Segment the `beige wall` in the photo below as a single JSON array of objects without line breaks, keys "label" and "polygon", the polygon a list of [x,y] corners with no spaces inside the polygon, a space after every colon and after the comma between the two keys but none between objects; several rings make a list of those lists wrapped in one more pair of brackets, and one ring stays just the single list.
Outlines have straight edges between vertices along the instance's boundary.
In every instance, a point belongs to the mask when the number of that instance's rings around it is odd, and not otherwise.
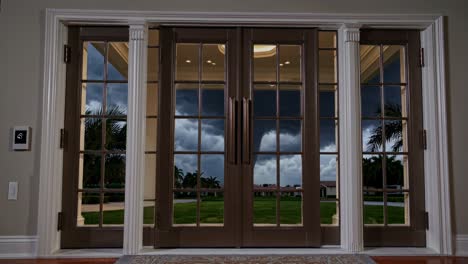
[{"label": "beige wall", "polygon": [[[466,101],[468,97],[467,67],[468,29],[468,20],[465,14],[468,10],[468,1],[464,0],[337,0],[254,0],[250,1],[228,0],[173,0],[169,1],[151,0],[128,1],[124,0],[66,0],[3,0],[0,16],[0,173],[0,236],[11,235],[36,235],[36,224],[39,172],[42,95],[43,17],[45,8],[160,10],[195,11],[245,11],[268,12],[330,12],[353,13],[435,13],[447,16],[448,25],[447,38],[448,98],[450,169],[453,195],[452,204],[454,219],[454,232],[461,234],[468,234],[468,194],[465,190],[468,186],[468,162],[466,153],[468,149],[468,129]],[[11,152],[9,138],[10,128],[16,125],[30,125],[33,131],[32,152]],[[14,180],[19,182],[19,192],[18,201],[7,201],[7,183]]]}]

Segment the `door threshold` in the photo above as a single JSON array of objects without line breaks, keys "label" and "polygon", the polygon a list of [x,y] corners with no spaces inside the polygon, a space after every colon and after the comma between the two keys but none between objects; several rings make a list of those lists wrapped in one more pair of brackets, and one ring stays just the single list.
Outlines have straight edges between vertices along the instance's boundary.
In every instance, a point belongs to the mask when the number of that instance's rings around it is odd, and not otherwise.
[{"label": "door threshold", "polygon": [[61,258],[118,258],[122,256],[123,256],[123,249],[121,248],[100,248],[96,249],[61,249],[57,251],[51,256],[46,256],[48,257]]}]

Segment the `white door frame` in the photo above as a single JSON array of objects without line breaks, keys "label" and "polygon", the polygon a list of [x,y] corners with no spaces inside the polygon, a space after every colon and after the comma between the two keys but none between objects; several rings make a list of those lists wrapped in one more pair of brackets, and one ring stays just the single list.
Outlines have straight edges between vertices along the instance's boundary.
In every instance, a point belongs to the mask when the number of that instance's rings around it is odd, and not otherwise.
[{"label": "white door frame", "polygon": [[[447,119],[444,40],[444,28],[443,17],[439,15],[330,14],[302,13],[167,12],[148,11],[73,10],[62,9],[45,9],[43,98],[40,177],[38,208],[38,255],[42,257],[51,256],[60,249],[60,233],[57,229],[57,214],[61,209],[63,155],[59,145],[59,131],[64,125],[65,87],[65,65],[62,61],[63,47],[67,40],[67,24],[128,25],[135,30],[130,32],[144,37],[130,38],[135,58],[130,58],[129,69],[133,69],[133,78],[135,86],[141,85],[144,78],[136,69],[146,67],[145,36],[138,32],[146,30],[141,25],[160,22],[194,24],[213,23],[229,25],[237,24],[261,26],[266,25],[282,25],[316,27],[327,29],[339,29],[339,48],[340,60],[347,61],[347,67],[339,67],[339,80],[350,80],[356,84],[356,70],[353,76],[345,76],[353,73],[350,66],[359,64],[354,52],[357,45],[345,44],[345,41],[355,41],[360,35],[343,36],[354,27],[379,28],[404,28],[421,29],[422,46],[425,50],[426,66],[422,69],[423,77],[423,93],[424,127],[427,131],[427,149],[425,153],[425,179],[426,209],[429,214],[430,227],[427,231],[427,247],[441,254],[453,254],[448,160]],[[142,247],[142,210],[137,209],[130,215],[126,212],[124,228],[124,254],[138,254]],[[355,214],[341,210],[341,234],[347,234],[341,238],[342,248],[352,252],[362,250],[362,226],[349,225],[352,223],[360,223]],[[136,140],[126,142],[133,145],[126,148],[134,158],[127,162],[127,172],[140,173],[135,177],[143,177],[143,172],[138,168],[144,142]],[[126,190],[126,206],[142,204],[138,190],[142,190],[142,183],[141,179],[127,179]],[[128,119],[139,115],[144,116],[144,107],[132,105],[138,102],[145,102],[145,93],[129,90],[129,107],[134,113]],[[353,200],[355,206],[359,206],[359,188],[355,190],[341,193],[341,198]],[[340,170],[349,169],[355,180],[359,177],[359,164],[348,164]],[[136,120],[136,125],[129,127],[128,135],[141,135],[138,125],[143,120]],[[350,134],[340,133],[340,142],[352,141]],[[340,150],[342,155],[353,155],[353,150],[348,147]],[[358,93],[354,93],[347,103],[357,100]],[[348,122],[342,130],[347,126],[353,126],[353,122]],[[355,113],[349,117],[357,119],[358,115]],[[358,126],[360,120],[354,120]]]}]

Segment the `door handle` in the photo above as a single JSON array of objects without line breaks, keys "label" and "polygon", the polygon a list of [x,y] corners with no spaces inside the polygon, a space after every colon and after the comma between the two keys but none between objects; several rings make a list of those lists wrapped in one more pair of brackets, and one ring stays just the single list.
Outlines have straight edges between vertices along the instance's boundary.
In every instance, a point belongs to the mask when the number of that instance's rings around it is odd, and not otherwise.
[{"label": "door handle", "polygon": [[237,150],[238,146],[237,141],[237,113],[238,109],[237,103],[238,105],[237,99],[234,97],[230,97],[228,102],[229,120],[229,127],[230,131],[229,136],[229,162],[232,164],[237,164],[237,155],[238,157]]},{"label": "door handle", "polygon": [[245,97],[243,99],[243,144],[242,163],[245,164],[250,165],[251,163],[251,110],[252,101],[249,98]]}]

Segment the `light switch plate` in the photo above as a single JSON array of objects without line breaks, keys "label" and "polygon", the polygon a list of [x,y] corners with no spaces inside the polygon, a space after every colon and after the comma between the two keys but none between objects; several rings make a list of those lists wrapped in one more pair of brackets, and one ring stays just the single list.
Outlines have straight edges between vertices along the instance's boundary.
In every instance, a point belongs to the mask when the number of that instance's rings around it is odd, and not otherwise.
[{"label": "light switch plate", "polygon": [[18,188],[18,182],[9,182],[8,196],[8,200],[17,200]]},{"label": "light switch plate", "polygon": [[12,144],[13,150],[20,151],[28,151],[32,148],[30,148],[31,144],[31,128],[27,126],[17,126],[13,128],[13,130],[12,137],[13,135]]}]

